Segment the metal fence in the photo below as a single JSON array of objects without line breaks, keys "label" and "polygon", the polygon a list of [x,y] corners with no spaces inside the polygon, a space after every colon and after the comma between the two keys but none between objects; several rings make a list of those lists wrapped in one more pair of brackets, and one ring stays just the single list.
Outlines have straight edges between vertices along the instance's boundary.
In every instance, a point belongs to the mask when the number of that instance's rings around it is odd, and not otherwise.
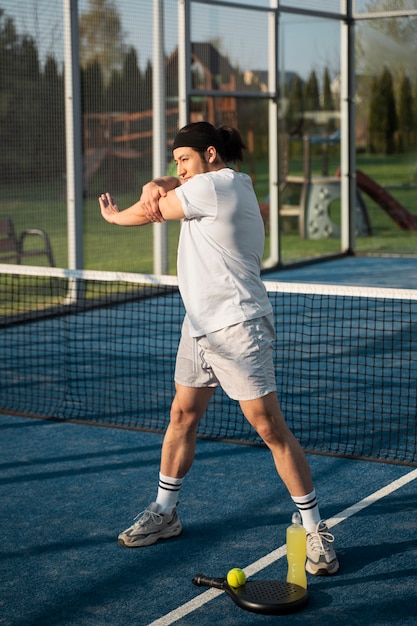
[{"label": "metal fence", "polygon": [[[1,218],[12,218],[17,240],[24,229],[41,229],[49,236],[56,264],[62,267],[165,273],[175,272],[176,224],[119,231],[100,221],[96,196],[103,191],[113,191],[123,208],[138,198],[143,182],[170,169],[170,143],[178,127],[190,120],[205,119],[215,124],[227,122],[239,127],[248,146],[247,171],[251,174],[265,219],[268,233],[265,266],[282,263],[285,236],[290,227],[307,239],[301,254],[317,257],[324,249],[308,232],[307,206],[280,197],[293,167],[306,184],[306,173],[328,177],[340,165],[340,217],[324,252],[344,252],[355,249],[356,182],[355,177],[357,127],[363,116],[355,99],[355,26],[377,15],[376,2],[265,0],[254,2],[224,2],[220,0],[75,0],[5,1],[0,2],[0,134],[2,148],[0,159]],[[404,17],[415,19],[417,5],[397,2],[389,13],[384,2],[384,16],[399,25]],[[314,77],[317,81],[316,91],[301,111],[297,110],[296,88],[314,87]],[[48,256],[33,256],[34,263],[48,264]],[[39,245],[35,236],[24,241],[27,247]],[[317,138],[305,152],[305,137]]]}]

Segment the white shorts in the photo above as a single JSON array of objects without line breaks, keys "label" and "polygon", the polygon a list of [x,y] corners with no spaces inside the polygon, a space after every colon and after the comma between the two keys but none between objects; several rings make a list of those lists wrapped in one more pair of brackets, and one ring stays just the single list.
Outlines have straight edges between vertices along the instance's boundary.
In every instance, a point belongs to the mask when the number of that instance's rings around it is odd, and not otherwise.
[{"label": "white shorts", "polygon": [[243,401],[256,399],[276,390],[275,371],[273,361],[273,343],[275,336],[273,314],[233,325],[197,338],[188,336],[185,323],[177,354],[175,373],[175,382],[184,386],[196,388],[221,386],[227,395],[234,400]]}]

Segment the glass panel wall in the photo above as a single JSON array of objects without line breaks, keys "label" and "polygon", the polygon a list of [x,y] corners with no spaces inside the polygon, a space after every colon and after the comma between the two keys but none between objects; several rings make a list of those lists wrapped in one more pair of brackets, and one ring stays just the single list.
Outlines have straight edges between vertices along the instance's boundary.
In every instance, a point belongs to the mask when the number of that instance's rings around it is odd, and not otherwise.
[{"label": "glass panel wall", "polygon": [[[356,135],[357,157],[357,183],[366,202],[371,226],[371,236],[356,238],[356,252],[369,253],[402,254],[417,253],[417,73],[415,61],[417,46],[417,2],[367,2],[357,3],[357,12],[356,29]],[[387,10],[396,10],[391,16]],[[399,14],[404,9],[407,15]],[[366,14],[368,19],[360,19]]]},{"label": "glass panel wall", "polygon": [[340,180],[337,175],[340,165],[340,21],[283,13],[280,17],[279,42],[280,112],[280,192],[281,254],[283,264],[304,259],[340,252]]},{"label": "glass panel wall", "polygon": [[[335,0],[279,0],[278,35],[279,129],[279,206],[270,206],[268,91],[269,0],[243,0],[223,6],[210,2],[191,2],[190,38],[193,88],[203,93],[191,96],[190,118],[237,125],[248,147],[246,162],[241,167],[251,175],[267,230],[266,258],[270,257],[270,211],[279,212],[281,261],[286,263],[340,252],[340,111],[341,15],[346,2]],[[83,148],[83,230],[84,266],[89,269],[153,272],[153,227],[119,229],[110,227],[99,216],[97,195],[105,190],[114,193],[122,209],[139,198],[142,185],[152,177],[154,0],[79,0],[80,66]],[[417,0],[354,0],[356,52],[355,137],[359,192],[355,212],[355,251],[363,253],[410,254],[416,251],[417,127],[417,73],[415,69],[417,18]],[[1,217],[11,217],[18,235],[25,229],[42,229],[49,234],[56,265],[68,267],[68,252],[65,99],[64,1],[2,0],[0,11],[0,133],[2,149],[0,169]],[[178,81],[178,0],[163,0],[163,46],[165,82],[166,172],[172,172],[170,146],[179,122]],[[169,271],[174,273],[178,224],[168,224]],[[229,92],[220,98],[204,94],[207,90]],[[48,257],[33,257],[30,262],[47,265]],[[328,12],[326,19],[317,13]]]},{"label": "glass panel wall", "polygon": [[[45,230],[51,241],[55,264],[67,267],[65,128],[64,103],[64,87],[62,62],[64,53],[63,30],[63,4],[50,1],[42,2],[42,11],[35,2],[17,2],[5,1],[0,4],[0,189],[1,196],[0,218],[11,218],[17,239],[25,229]],[[25,239],[25,249],[40,248],[40,238],[30,236]],[[40,255],[27,260],[40,265],[48,264],[48,256]],[[16,258],[9,258],[9,262],[16,262]]]}]

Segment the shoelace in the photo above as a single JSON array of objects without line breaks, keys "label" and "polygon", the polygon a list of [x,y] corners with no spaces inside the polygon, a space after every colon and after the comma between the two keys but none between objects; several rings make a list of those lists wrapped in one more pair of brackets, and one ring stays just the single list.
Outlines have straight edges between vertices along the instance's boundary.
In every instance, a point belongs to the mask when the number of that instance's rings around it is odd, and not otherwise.
[{"label": "shoelace", "polygon": [[143,526],[151,519],[156,525],[160,525],[162,522],[162,517],[159,513],[152,511],[144,510],[137,515],[133,520],[137,520],[134,525],[137,526]]},{"label": "shoelace", "polygon": [[311,532],[307,533],[308,539],[313,550],[318,549],[323,553],[329,550],[328,544],[334,542],[334,536],[328,531],[327,527],[320,526],[321,522],[317,524],[316,530]]}]

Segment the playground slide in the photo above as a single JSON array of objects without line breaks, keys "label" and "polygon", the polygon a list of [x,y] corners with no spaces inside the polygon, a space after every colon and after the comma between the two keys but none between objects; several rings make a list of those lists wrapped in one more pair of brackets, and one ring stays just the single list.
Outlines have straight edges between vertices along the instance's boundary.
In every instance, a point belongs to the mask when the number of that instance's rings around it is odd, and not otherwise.
[{"label": "playground slide", "polygon": [[394,198],[381,186],[361,171],[357,169],[356,176],[357,186],[381,207],[402,230],[408,230],[417,231],[417,216],[410,213]]}]

